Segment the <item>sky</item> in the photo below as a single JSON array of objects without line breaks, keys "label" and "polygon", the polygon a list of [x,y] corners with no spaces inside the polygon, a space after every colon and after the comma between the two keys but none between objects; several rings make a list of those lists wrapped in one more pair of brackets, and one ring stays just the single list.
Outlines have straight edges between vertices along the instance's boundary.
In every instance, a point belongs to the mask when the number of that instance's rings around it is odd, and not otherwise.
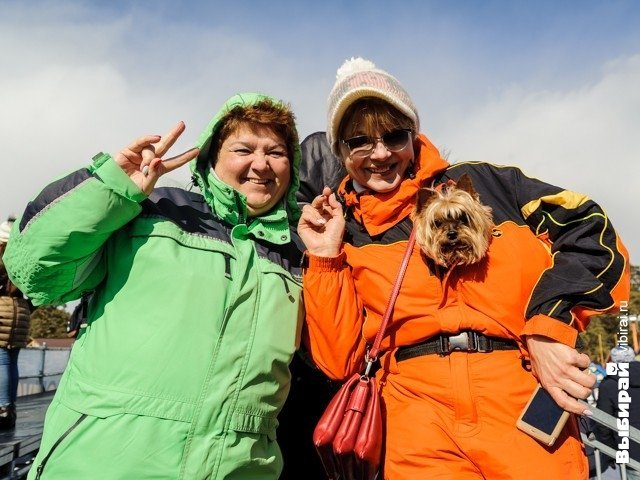
[{"label": "sky", "polygon": [[[301,137],[326,128],[326,100],[341,62],[353,56],[363,56],[401,80],[420,112],[421,129],[452,162],[479,161],[518,166],[528,175],[590,196],[604,208],[630,251],[632,264],[640,264],[640,139],[640,2],[635,0],[575,1],[520,0],[448,1],[413,0],[399,1],[180,1],[10,1],[0,0],[0,219],[22,212],[28,201],[53,179],[88,165],[97,151],[115,153],[143,134],[161,134],[182,119],[188,128],[173,149],[174,154],[191,147],[208,121],[226,99],[237,92],[260,91],[288,101],[296,113]],[[187,167],[172,173],[171,180],[186,186],[190,180]]]}]

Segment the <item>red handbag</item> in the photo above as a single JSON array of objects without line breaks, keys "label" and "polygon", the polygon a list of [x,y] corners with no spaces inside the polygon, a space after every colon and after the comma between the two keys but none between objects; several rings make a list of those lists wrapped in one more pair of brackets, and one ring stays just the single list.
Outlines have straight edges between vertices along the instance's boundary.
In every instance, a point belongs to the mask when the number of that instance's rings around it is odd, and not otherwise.
[{"label": "red handbag", "polygon": [[329,404],[317,424],[313,434],[313,441],[329,480],[374,480],[378,474],[382,456],[383,442],[383,427],[379,395],[375,379],[371,371],[372,364],[377,361],[380,345],[391,316],[415,242],[415,235],[412,229],[404,256],[378,332],[373,343],[365,356],[366,367],[363,373],[356,373],[345,382]]}]

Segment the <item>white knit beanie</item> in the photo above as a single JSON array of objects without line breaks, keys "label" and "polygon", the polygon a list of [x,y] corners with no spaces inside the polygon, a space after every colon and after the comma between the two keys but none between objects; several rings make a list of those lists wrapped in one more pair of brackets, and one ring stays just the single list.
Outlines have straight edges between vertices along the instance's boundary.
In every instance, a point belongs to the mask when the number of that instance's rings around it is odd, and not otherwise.
[{"label": "white knit beanie", "polygon": [[358,100],[365,97],[375,97],[388,102],[409,118],[413,122],[415,134],[419,131],[419,118],[417,110],[409,95],[396,78],[384,71],[377,68],[373,62],[359,57],[346,60],[341,67],[337,70],[336,81],[328,98],[327,138],[333,152],[339,156],[338,139],[338,130],[342,119],[348,107]]},{"label": "white knit beanie", "polygon": [[619,345],[611,349],[611,358],[612,362],[617,363],[626,363],[631,362],[635,360],[635,354],[632,346],[628,345],[623,346]]},{"label": "white knit beanie", "polygon": [[7,243],[9,239],[10,234],[13,222],[14,221],[5,221],[1,223],[0,224],[0,243]]}]

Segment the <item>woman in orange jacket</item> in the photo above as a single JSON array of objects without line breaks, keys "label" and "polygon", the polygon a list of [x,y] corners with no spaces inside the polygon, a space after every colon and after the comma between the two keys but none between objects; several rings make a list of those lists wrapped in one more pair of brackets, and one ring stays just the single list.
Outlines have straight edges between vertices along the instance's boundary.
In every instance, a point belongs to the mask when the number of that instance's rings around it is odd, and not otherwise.
[{"label": "woman in orange jacket", "polygon": [[304,275],[304,297],[307,314],[306,342],[313,360],[330,377],[341,380],[361,369],[366,348],[376,335],[413,225],[412,216],[419,189],[452,183],[467,173],[482,203],[492,208],[493,226],[486,255],[478,263],[443,268],[415,247],[384,340],[381,367],[376,377],[383,400],[386,438],[384,469],[385,479],[527,479],[542,478],[586,479],[586,461],[574,416],[552,448],[546,447],[516,428],[516,420],[539,382],[562,408],[577,415],[590,413],[575,399],[588,397],[596,377],[584,372],[590,358],[576,350],[577,334],[587,326],[589,314],[614,310],[621,300],[629,298],[628,254],[601,208],[587,197],[526,177],[519,169],[477,162],[448,165],[425,135],[419,133],[419,115],[409,95],[395,78],[364,59],[350,59],[338,71],[337,80],[329,96],[327,139],[334,153],[342,159],[348,173],[336,193],[327,188],[303,209],[298,231],[307,247],[307,263]]}]

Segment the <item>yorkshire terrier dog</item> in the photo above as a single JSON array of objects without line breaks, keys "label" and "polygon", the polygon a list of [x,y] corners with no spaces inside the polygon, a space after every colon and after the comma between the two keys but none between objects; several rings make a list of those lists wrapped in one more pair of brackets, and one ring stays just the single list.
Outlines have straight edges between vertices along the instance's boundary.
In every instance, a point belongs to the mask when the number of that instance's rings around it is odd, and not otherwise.
[{"label": "yorkshire terrier dog", "polygon": [[414,227],[416,231],[416,240],[425,254],[437,264],[446,268],[450,268],[456,265],[468,265],[476,263],[484,257],[488,248],[494,226],[491,208],[480,203],[478,194],[475,190],[469,176],[464,173],[456,183],[451,182],[435,188],[421,188],[417,195],[417,203],[413,215]]}]

